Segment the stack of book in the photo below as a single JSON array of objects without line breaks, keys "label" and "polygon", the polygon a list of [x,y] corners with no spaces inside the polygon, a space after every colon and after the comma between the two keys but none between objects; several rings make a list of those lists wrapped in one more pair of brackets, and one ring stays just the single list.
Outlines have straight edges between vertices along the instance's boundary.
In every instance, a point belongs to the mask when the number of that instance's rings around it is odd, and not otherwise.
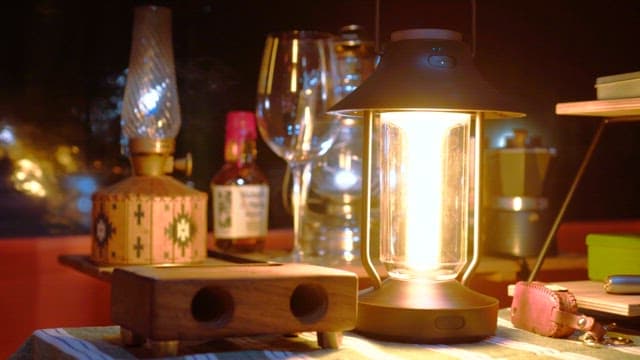
[{"label": "stack of book", "polygon": [[598,77],[595,84],[597,99],[601,100],[610,99],[629,98],[640,97],[640,71],[627,73]]}]

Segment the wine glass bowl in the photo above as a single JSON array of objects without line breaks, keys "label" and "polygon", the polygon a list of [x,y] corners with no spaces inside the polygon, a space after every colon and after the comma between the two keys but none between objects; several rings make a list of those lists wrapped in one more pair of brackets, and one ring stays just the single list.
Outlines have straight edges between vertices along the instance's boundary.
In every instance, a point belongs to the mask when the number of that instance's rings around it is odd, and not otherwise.
[{"label": "wine glass bowl", "polygon": [[330,43],[332,38],[330,34],[312,31],[294,31],[267,35],[258,89],[257,115],[260,134],[271,150],[288,162],[306,162],[328,151],[338,131],[338,123],[326,113],[336,97],[334,87],[334,58]]},{"label": "wine glass bowl", "polygon": [[308,164],[314,159],[326,153],[331,147],[340,129],[340,123],[336,117],[325,113],[337,99],[337,74],[333,35],[316,31],[286,31],[267,35],[258,82],[256,114],[258,128],[262,138],[271,150],[286,161],[291,171],[292,181],[292,202],[294,237],[292,261],[302,261],[304,246],[300,247],[300,217],[305,205],[308,182],[308,176],[303,176]]}]

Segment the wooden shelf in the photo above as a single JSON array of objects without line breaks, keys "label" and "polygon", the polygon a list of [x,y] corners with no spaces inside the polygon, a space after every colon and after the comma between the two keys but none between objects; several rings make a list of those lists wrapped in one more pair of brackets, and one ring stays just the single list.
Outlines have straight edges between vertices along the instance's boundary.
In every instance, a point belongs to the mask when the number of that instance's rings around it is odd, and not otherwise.
[{"label": "wooden shelf", "polygon": [[[628,317],[640,317],[640,295],[616,295],[606,293],[601,282],[587,280],[583,281],[552,282],[554,285],[558,285],[567,289],[573,293],[578,303],[578,307],[584,310],[589,310]],[[508,285],[508,295],[513,296],[515,285]]]},{"label": "wooden shelf", "polygon": [[640,295],[621,295],[609,294],[605,292],[602,282],[590,281],[572,281],[570,282],[559,282],[557,284],[566,288],[573,292],[580,308],[630,317],[635,317],[640,316]]},{"label": "wooden shelf", "polygon": [[560,103],[556,104],[556,114],[561,115],[594,116],[603,117],[613,117],[620,118],[629,117],[629,120],[633,119],[640,120],[640,97],[630,98],[603,100],[598,100],[574,102]]}]

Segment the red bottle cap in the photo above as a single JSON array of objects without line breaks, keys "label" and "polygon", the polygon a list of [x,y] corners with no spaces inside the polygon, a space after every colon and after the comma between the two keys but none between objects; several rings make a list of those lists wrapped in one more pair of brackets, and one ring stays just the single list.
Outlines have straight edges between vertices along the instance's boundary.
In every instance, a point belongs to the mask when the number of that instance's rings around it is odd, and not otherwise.
[{"label": "red bottle cap", "polygon": [[248,111],[232,111],[227,113],[226,122],[226,139],[231,140],[242,140],[244,139],[255,140],[257,135],[256,132],[256,122],[255,113]]}]

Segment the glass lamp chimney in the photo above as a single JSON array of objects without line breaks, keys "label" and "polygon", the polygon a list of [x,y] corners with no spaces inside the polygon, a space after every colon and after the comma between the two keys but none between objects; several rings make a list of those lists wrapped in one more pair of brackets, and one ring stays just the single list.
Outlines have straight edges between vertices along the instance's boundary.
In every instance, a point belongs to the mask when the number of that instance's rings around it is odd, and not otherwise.
[{"label": "glass lamp chimney", "polygon": [[172,42],[171,12],[170,8],[156,6],[142,6],[134,8],[134,18],[129,66],[124,95],[121,123],[123,133],[128,139],[129,149],[135,174],[158,175],[164,173],[175,147],[175,140],[181,125],[180,109],[177,89]]}]

